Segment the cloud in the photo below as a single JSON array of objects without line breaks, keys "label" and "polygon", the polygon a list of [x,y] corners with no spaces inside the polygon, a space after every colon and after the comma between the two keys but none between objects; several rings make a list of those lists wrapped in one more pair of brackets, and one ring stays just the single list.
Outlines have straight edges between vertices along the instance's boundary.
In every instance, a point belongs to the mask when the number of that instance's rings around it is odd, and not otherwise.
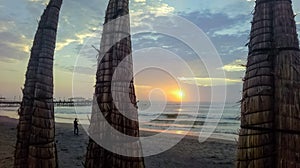
[{"label": "cloud", "polygon": [[[242,0],[232,0],[228,1],[220,0],[214,0],[213,3],[210,4],[208,8],[209,9],[213,12],[220,13],[224,13],[231,18],[233,18],[237,17],[241,15],[251,15],[251,13],[253,10],[255,4],[254,0],[250,1],[246,0],[240,1]],[[210,0],[204,0],[209,2],[206,3],[213,2]],[[238,10],[238,9],[242,9],[243,10]],[[201,2],[204,3],[206,2]]]},{"label": "cloud", "polygon": [[134,0],[134,2],[139,3],[145,3],[147,1],[145,0]]},{"label": "cloud", "polygon": [[74,36],[76,36],[79,43],[82,44],[83,44],[85,39],[91,37],[95,37],[96,35],[97,34],[93,33],[88,32],[88,33],[77,34]]},{"label": "cloud", "polygon": [[30,49],[30,45],[22,43],[15,43],[8,42],[4,43],[6,44],[12,48],[16,48],[14,49],[21,51],[22,52],[29,53]]},{"label": "cloud", "polygon": [[153,86],[143,85],[139,85],[135,84],[135,88],[140,89],[151,89],[152,87]]},{"label": "cloud", "polygon": [[74,74],[72,75],[77,75],[81,74],[90,76],[94,76],[96,72],[96,67],[92,66],[91,67],[81,66],[77,65],[77,66],[72,65],[74,66],[63,65],[55,64],[55,68],[58,68],[65,71],[71,72]]},{"label": "cloud", "polygon": [[236,84],[241,83],[242,81],[241,79],[237,79],[221,78],[207,78],[189,77],[179,77],[178,79],[182,82],[188,84],[196,84],[196,85],[205,87],[212,86],[220,86]]},{"label": "cloud", "polygon": [[0,32],[0,38],[2,39],[0,42],[0,51],[1,49],[0,57],[1,61],[14,60],[12,59],[21,60],[27,58],[29,51],[30,53],[30,48],[32,44],[32,41],[30,40],[24,35],[17,34],[9,32]]},{"label": "cloud", "polygon": [[221,13],[211,13],[211,11],[207,11],[197,10],[199,11],[187,12],[181,12],[179,15],[191,21],[192,22],[205,32],[212,42],[221,56],[223,61],[228,62],[237,58],[232,57],[243,55],[247,55],[247,48],[243,46],[248,42],[248,35],[250,31],[251,24],[250,23],[251,19],[251,15],[241,15],[233,17],[230,17],[223,12]]},{"label": "cloud", "polygon": [[162,1],[147,0],[149,1],[143,0],[136,0],[140,3],[132,3],[131,7],[130,7],[131,27],[135,28],[136,27],[140,27],[142,26],[147,27],[151,29],[151,23],[156,20],[154,19],[157,17],[169,15],[169,14],[174,13],[175,9],[175,7],[169,5],[169,4],[161,2]]},{"label": "cloud", "polygon": [[44,4],[49,2],[49,0],[28,0],[29,2],[36,3],[44,3]]},{"label": "cloud", "polygon": [[0,21],[0,32],[6,32],[12,29],[16,26],[14,21]]},{"label": "cloud", "polygon": [[65,47],[71,44],[71,43],[78,42],[78,40],[74,39],[66,39],[61,42],[57,42],[56,45],[56,49],[57,51],[61,50]]},{"label": "cloud", "polygon": [[81,34],[75,34],[75,38],[76,37],[78,38],[70,39],[64,39],[63,41],[59,42],[56,43],[56,49],[57,51],[61,50],[71,44],[75,43],[79,44],[83,44],[84,42],[87,38],[96,36],[96,34],[94,33],[85,33]]},{"label": "cloud", "polygon": [[95,68],[91,67],[78,66],[74,67],[73,67],[69,69],[71,71],[77,74],[79,73],[80,74],[84,74],[92,76],[94,76],[94,75],[96,72],[96,68],[94,67]]},{"label": "cloud", "polygon": [[221,68],[219,69],[222,69],[228,72],[236,72],[245,71],[246,67],[245,68],[246,61],[239,59],[238,59],[233,62],[224,66]]},{"label": "cloud", "polygon": [[242,47],[233,47],[227,48],[229,54],[231,54],[237,52],[247,52],[248,50],[249,49],[245,46],[240,46]]},{"label": "cloud", "polygon": [[250,30],[250,23],[247,21],[240,21],[233,25],[229,25],[226,27],[222,29],[217,30],[212,33],[213,36],[242,36],[246,34],[246,35],[249,34]]},{"label": "cloud", "polygon": [[175,8],[168,5],[169,4],[163,3],[161,4],[160,4],[156,6],[149,6],[146,8],[148,12],[149,11],[156,16],[165,16],[173,12],[174,12]]}]

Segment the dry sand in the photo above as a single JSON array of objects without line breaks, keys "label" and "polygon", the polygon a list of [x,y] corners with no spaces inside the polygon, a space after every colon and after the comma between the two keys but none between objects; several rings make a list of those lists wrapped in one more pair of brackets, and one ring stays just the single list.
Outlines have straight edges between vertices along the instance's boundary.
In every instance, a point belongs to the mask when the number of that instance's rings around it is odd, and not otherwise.
[{"label": "dry sand", "polygon": [[[196,137],[187,136],[178,144],[169,150],[158,155],[147,157],[145,159],[146,168],[199,168],[203,167],[208,168],[225,168],[234,167],[234,163],[236,146],[236,142],[234,142],[216,139],[212,139],[200,144]],[[56,134],[59,163],[59,167],[64,168],[83,168],[84,157],[88,141],[88,137],[83,129],[79,127],[79,136],[73,136],[73,124],[56,123]],[[11,168],[13,164],[13,159],[14,147],[16,140],[16,130],[17,120],[6,117],[0,117],[0,130],[1,134],[0,139],[0,168]],[[141,132],[141,136],[148,136],[154,133],[146,132]]]}]

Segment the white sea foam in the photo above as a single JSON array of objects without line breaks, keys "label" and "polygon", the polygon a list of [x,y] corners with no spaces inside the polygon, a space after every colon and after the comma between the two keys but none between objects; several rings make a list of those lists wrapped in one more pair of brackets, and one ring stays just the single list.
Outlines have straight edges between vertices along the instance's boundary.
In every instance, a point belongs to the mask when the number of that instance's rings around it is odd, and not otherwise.
[{"label": "white sea foam", "polygon": [[[213,118],[206,118],[209,106],[209,104],[201,104],[198,112],[192,111],[194,109],[192,104],[180,107],[180,105],[175,103],[171,103],[166,105],[164,112],[148,111],[139,111],[140,130],[156,132],[163,132],[174,134],[186,134],[185,130],[186,131],[190,130],[187,135],[195,136],[199,136],[201,129],[210,127],[208,123],[203,126],[203,122],[214,122],[218,121],[218,127],[214,131],[210,138],[214,138],[230,140],[236,140],[238,136],[237,133],[240,125],[240,121],[238,120],[239,112],[239,107],[234,104],[226,104],[222,117],[220,121],[216,120]],[[91,114],[91,107],[83,106],[81,107],[76,107],[76,111],[74,107],[55,107],[55,121],[59,123],[73,123],[74,118],[79,118],[79,123],[89,125],[89,121]],[[0,115],[3,116],[9,116],[7,117],[18,119],[18,115],[17,113],[18,107],[0,107]],[[196,118],[195,122],[190,118]],[[141,103],[140,106],[144,106]]]}]

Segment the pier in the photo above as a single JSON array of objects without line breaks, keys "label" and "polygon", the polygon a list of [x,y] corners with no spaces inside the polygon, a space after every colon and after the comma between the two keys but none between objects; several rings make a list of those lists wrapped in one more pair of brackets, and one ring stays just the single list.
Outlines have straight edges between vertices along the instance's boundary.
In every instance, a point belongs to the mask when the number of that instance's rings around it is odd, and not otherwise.
[{"label": "pier", "polygon": [[[92,101],[91,100],[77,101],[72,101],[58,100],[60,101],[55,101],[53,102],[55,106],[72,106],[70,107],[75,106],[88,106],[92,105]],[[22,101],[10,101],[4,100],[6,101],[0,100],[0,107],[16,107],[20,106],[21,102]]]}]

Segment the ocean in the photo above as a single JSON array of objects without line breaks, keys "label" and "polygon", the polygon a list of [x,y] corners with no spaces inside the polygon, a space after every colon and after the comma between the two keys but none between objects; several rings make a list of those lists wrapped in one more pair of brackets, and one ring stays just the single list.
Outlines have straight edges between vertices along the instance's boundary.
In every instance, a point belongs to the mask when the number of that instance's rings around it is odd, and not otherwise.
[{"label": "ocean", "polygon": [[[213,138],[224,139],[233,141],[237,141],[240,124],[239,115],[240,117],[240,107],[238,103],[226,103],[224,107],[220,104],[216,103],[212,104],[208,103],[181,103],[145,102],[138,102],[139,111],[138,109],[139,115],[140,130],[145,131],[158,132],[164,132],[174,134],[187,134],[193,136],[199,136],[202,131],[202,135],[207,134]],[[82,124],[85,129],[88,129],[89,121],[91,113],[91,106],[64,107],[60,106],[55,106],[55,118],[56,122],[65,123],[73,123],[74,118],[78,118],[80,124]],[[6,116],[18,119],[17,111],[18,107],[0,107],[0,116]]]}]

